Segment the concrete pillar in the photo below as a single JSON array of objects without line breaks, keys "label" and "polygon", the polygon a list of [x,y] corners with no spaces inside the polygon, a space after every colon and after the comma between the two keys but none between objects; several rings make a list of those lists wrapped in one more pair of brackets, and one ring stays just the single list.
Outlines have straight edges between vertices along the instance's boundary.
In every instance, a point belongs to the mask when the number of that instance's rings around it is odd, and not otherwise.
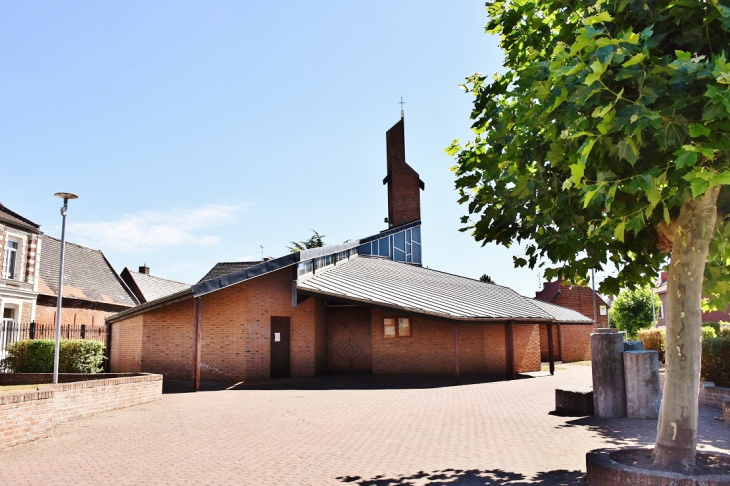
[{"label": "concrete pillar", "polygon": [[626,410],[628,418],[649,419],[654,419],[658,418],[661,397],[660,392],[658,351],[645,351],[626,351],[623,355],[626,396]]},{"label": "concrete pillar", "polygon": [[639,351],[643,350],[643,343],[640,341],[624,341],[623,346],[624,346],[623,350],[626,351]]},{"label": "concrete pillar", "polygon": [[623,335],[618,333],[592,333],[591,338],[591,347],[594,408],[594,415],[598,417],[613,418],[626,416],[626,398],[624,382],[624,365],[622,356],[623,350]]}]

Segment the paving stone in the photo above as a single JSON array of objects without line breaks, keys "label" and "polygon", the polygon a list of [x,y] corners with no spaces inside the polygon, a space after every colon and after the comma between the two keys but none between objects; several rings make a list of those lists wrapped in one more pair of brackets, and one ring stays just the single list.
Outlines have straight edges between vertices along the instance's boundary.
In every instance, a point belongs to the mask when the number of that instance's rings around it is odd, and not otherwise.
[{"label": "paving stone", "polygon": [[[385,377],[325,377],[307,380],[288,380],[228,390],[219,385],[207,385],[208,392],[165,394],[160,401],[58,425],[50,438],[20,445],[0,452],[0,484],[19,485],[137,485],[141,484],[266,485],[415,485],[580,484],[585,470],[585,452],[595,448],[654,444],[656,420],[575,418],[552,415],[556,387],[590,386],[591,370],[589,366],[561,365],[553,378],[545,372],[514,381],[478,382],[449,387],[449,378]],[[713,419],[716,410],[700,408],[700,448],[726,451],[730,450],[730,426]]]}]

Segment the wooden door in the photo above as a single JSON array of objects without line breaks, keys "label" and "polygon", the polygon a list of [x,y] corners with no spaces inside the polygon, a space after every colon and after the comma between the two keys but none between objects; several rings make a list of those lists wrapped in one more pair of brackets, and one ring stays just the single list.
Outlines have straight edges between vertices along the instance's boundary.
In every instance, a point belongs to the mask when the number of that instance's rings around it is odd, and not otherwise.
[{"label": "wooden door", "polygon": [[371,331],[370,314],[370,309],[357,307],[346,307],[342,308],[330,307],[327,311],[326,319],[327,327],[328,370],[335,373],[372,373],[372,366]]},{"label": "wooden door", "polygon": [[270,357],[271,361],[270,368],[270,374],[271,378],[286,377],[290,376],[290,317],[271,317],[271,350]]}]

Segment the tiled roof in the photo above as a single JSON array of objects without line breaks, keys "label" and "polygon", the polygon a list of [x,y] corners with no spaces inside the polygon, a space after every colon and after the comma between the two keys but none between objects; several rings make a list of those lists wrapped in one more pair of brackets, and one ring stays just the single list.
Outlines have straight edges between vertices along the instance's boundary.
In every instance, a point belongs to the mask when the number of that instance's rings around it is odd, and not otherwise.
[{"label": "tiled roof", "polygon": [[395,308],[413,312],[465,320],[493,319],[497,320],[524,319],[553,320],[553,316],[534,303],[531,299],[522,296],[511,289],[425,268],[376,257],[359,256],[332,267],[323,270],[313,276],[297,281],[297,289],[305,292],[357,302]]},{"label": "tiled roof", "polygon": [[589,324],[593,323],[593,320],[574,310],[564,307],[534,299],[533,298],[533,303],[552,316],[557,322],[566,323],[574,323]]},{"label": "tiled roof", "polygon": [[[109,263],[100,250],[93,250],[67,241],[65,249],[63,297],[130,307],[137,305],[136,299],[131,292],[124,284]],[[58,296],[58,287],[61,241],[43,234],[40,259],[40,271],[39,293],[43,295]]]},{"label": "tiled roof", "polygon": [[197,282],[200,283],[243,270],[263,262],[259,261],[249,261],[247,262],[219,262],[202,278]]},{"label": "tiled roof", "polygon": [[15,227],[38,234],[40,233],[40,225],[37,224],[12,211],[0,203],[0,222]]},{"label": "tiled roof", "polygon": [[555,301],[560,292],[560,280],[554,280],[556,281],[549,282],[545,284],[542,290],[536,293],[535,299],[541,301],[551,303]]},{"label": "tiled roof", "polygon": [[[190,288],[192,285],[156,277],[148,274],[136,272],[125,268],[122,272],[122,277],[129,285],[131,289],[137,296],[141,303],[158,299]],[[131,282],[127,278],[127,273]]]}]

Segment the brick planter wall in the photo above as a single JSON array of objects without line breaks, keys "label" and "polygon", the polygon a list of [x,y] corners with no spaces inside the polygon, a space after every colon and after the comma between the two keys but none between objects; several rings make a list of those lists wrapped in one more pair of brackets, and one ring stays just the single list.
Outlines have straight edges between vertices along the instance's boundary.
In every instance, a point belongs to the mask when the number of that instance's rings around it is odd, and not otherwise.
[{"label": "brick planter wall", "polygon": [[162,375],[143,374],[112,377],[52,385],[41,385],[37,391],[22,391],[11,393],[0,394],[0,449],[45,437],[56,424],[82,417],[86,417],[110,410],[124,408],[160,399],[162,391]]},{"label": "brick planter wall", "polygon": [[[723,403],[726,401],[730,401],[730,388],[718,387],[711,382],[702,381],[700,384],[699,395],[699,404],[709,406],[721,410],[723,409]],[[663,390],[665,375],[664,371],[660,370],[660,388]]]}]

